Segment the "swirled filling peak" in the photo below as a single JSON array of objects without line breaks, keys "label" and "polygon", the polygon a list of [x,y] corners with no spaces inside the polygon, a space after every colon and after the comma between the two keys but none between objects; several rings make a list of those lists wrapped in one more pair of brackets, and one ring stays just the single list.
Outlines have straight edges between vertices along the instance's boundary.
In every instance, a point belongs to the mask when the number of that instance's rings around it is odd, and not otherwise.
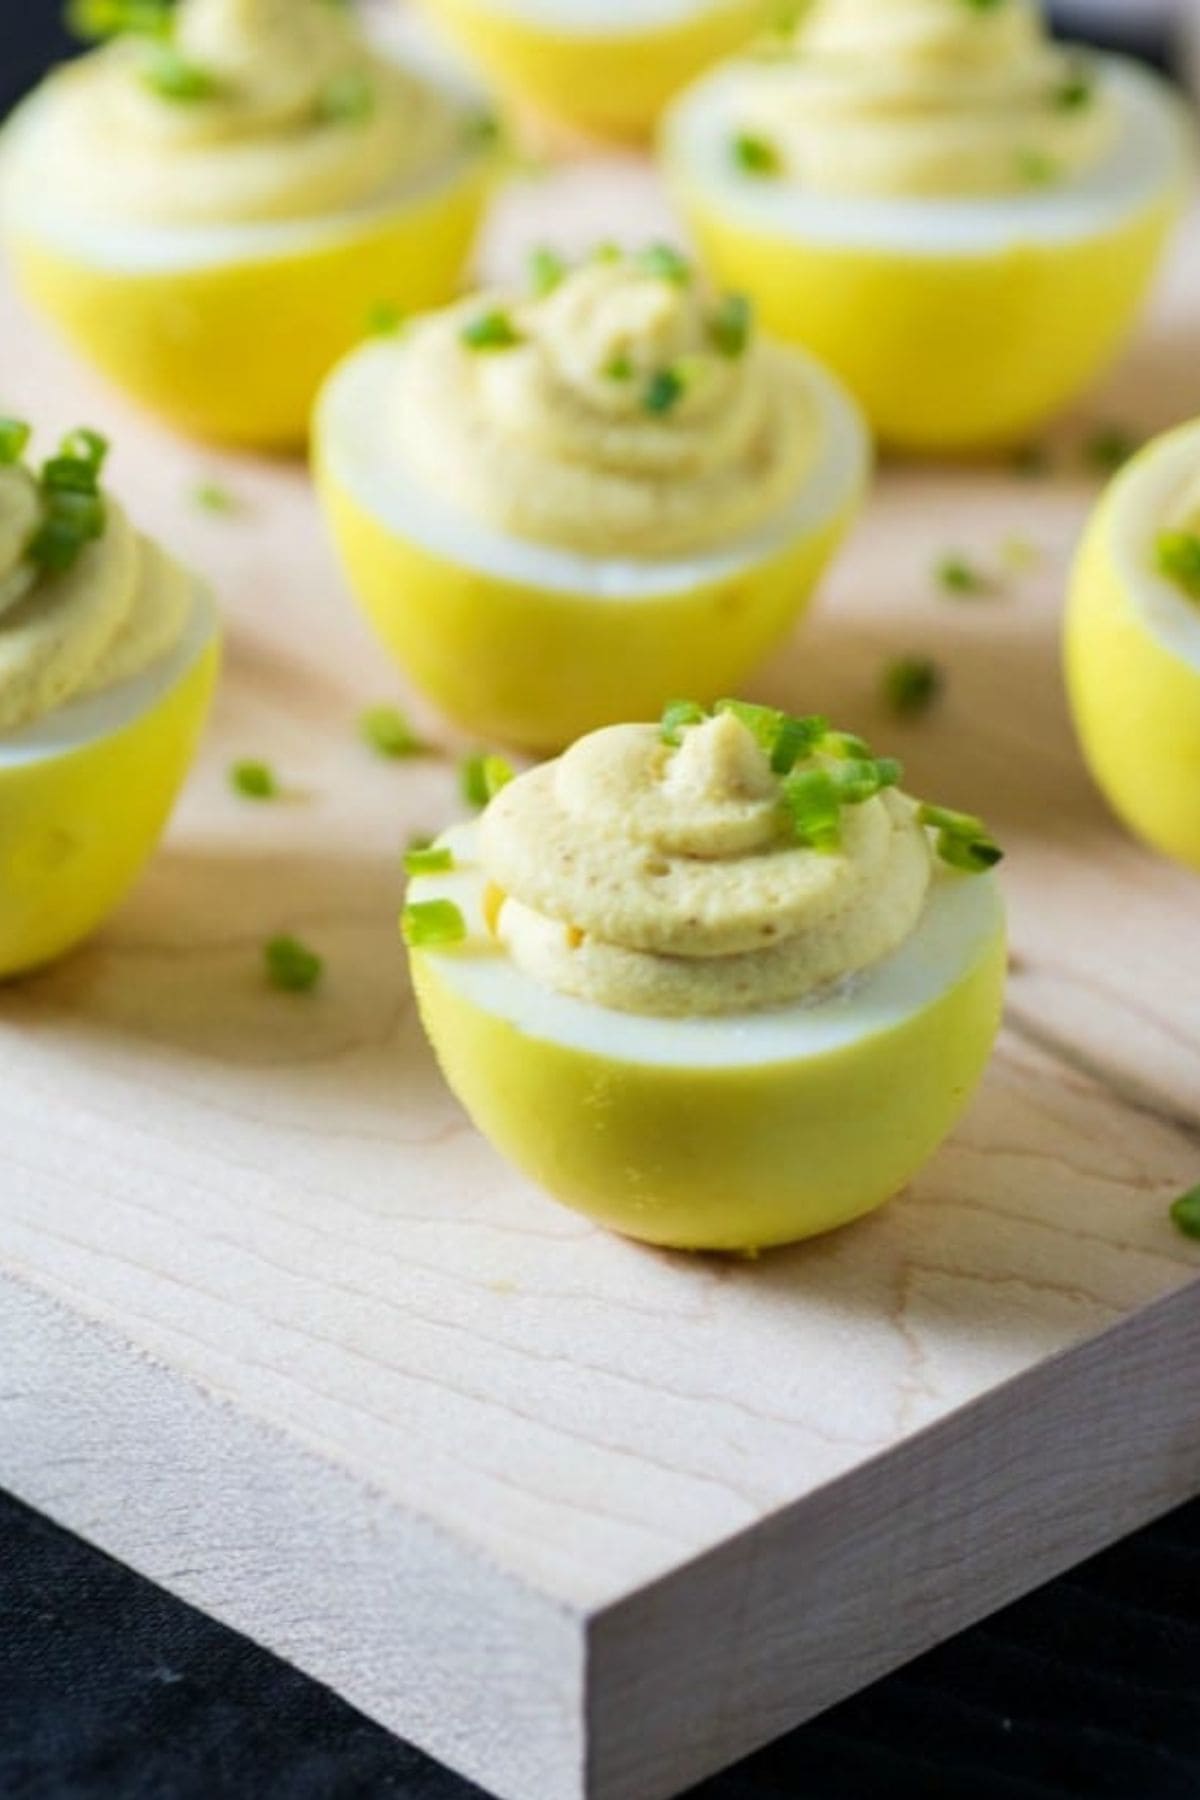
[{"label": "swirled filling peak", "polygon": [[172,649],[183,632],[192,600],[189,577],[156,546],[139,535],[99,482],[106,446],[93,432],[77,432],[35,473],[23,460],[29,429],[15,421],[0,419],[0,734],[28,725],[71,700],[102,691],[134,676]]},{"label": "swirled filling peak", "polygon": [[686,259],[664,245],[633,254],[603,251],[572,269],[544,250],[534,258],[530,289],[479,296],[414,323],[399,344],[390,398],[396,453],[419,484],[478,520],[522,538],[598,556],[665,557],[706,550],[754,531],[797,499],[819,448],[820,427],[805,365],[793,354],[759,336],[746,300],[710,293]]},{"label": "swirled filling peak", "polygon": [[815,192],[833,195],[953,198],[1011,194],[1068,181],[1092,168],[1111,147],[1117,129],[1113,105],[1090,62],[1050,41],[1036,0],[813,0],[789,35],[772,40],[756,63],[746,62],[744,88],[735,109],[740,128],[730,148],[734,159],[751,174],[785,177]]},{"label": "swirled filling peak", "polygon": [[330,0],[182,0],[174,7],[156,0],[103,0],[78,10],[112,41],[54,74],[42,90],[36,166],[25,171],[32,198],[53,199],[91,222],[173,226],[260,223],[339,213],[369,203],[453,154],[464,136],[464,110],[417,76],[375,53],[363,36],[352,8]]},{"label": "swirled filling peak", "polygon": [[921,805],[899,791],[900,766],[819,718],[794,719],[771,709],[730,701],[711,714],[691,705],[669,709],[661,725],[614,726],[581,739],[562,757],[506,784],[488,806],[481,825],[481,861],[497,902],[490,909],[504,949],[533,979],[557,991],[625,1012],[663,1016],[717,1015],[784,1004],[821,992],[878,962],[910,937],[921,916],[934,869],[934,848],[959,869],[980,872],[1001,856],[979,821]]}]

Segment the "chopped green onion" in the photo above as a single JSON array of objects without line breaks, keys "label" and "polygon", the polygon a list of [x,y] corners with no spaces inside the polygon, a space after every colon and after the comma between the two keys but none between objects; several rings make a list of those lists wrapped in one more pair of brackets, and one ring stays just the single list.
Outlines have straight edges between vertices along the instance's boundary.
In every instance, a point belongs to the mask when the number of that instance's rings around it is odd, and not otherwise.
[{"label": "chopped green onion", "polygon": [[427,747],[398,708],[391,705],[379,705],[366,710],[359,718],[359,732],[364,742],[380,756],[391,759],[403,759],[422,754]]},{"label": "chopped green onion", "polygon": [[329,80],[322,89],[317,99],[317,115],[320,121],[331,123],[354,123],[367,121],[373,114],[376,104],[375,86],[369,75],[361,70],[347,70]]},{"label": "chopped green onion", "polygon": [[1186,1236],[1200,1240],[1200,1185],[1180,1196],[1171,1206],[1170,1215],[1177,1228]]},{"label": "chopped green onion", "polygon": [[155,43],[147,55],[140,70],[140,77],[144,85],[160,98],[175,102],[188,104],[210,99],[217,91],[218,83],[210,71],[191,61],[168,44]]},{"label": "chopped green onion", "polygon": [[638,271],[682,286],[690,282],[692,275],[692,268],[686,257],[677,248],[665,243],[655,243],[637,252],[634,257],[634,264]]},{"label": "chopped green onion", "polygon": [[944,684],[941,670],[931,658],[907,656],[890,661],[884,669],[882,683],[883,697],[890,711],[900,717],[917,717],[927,712],[940,696]]},{"label": "chopped green onion", "polygon": [[981,13],[993,10],[1002,5],[1006,4],[1006,0],[961,0],[970,9]]},{"label": "chopped green onion", "polygon": [[106,506],[98,482],[108,451],[107,439],[83,427],[64,438],[58,455],[47,460],[40,471],[39,480],[44,510],[41,524],[25,553],[35,565],[51,573],[62,572],[73,564],[88,543],[102,537],[107,521]]},{"label": "chopped green onion", "polygon": [[1003,852],[991,837],[982,821],[975,817],[931,804],[922,804],[918,811],[918,819],[921,824],[937,832],[937,851],[940,858],[949,865],[972,873],[978,873],[993,867],[1003,859]]},{"label": "chopped green onion", "polygon": [[624,253],[620,245],[610,240],[599,242],[590,253],[590,260],[594,263],[603,265],[616,263],[621,261]]},{"label": "chopped green onion", "polygon": [[459,769],[460,788],[464,799],[468,804],[478,809],[485,808],[497,794],[514,779],[514,771],[505,758],[478,751],[464,758]]},{"label": "chopped green onion", "polygon": [[74,35],[86,40],[99,41],[126,33],[164,39],[170,36],[174,24],[172,0],[69,0],[66,16],[67,29]]},{"label": "chopped green onion", "polygon": [[603,373],[606,378],[614,381],[623,382],[631,380],[635,372],[635,368],[632,358],[627,354],[619,353],[611,358],[603,369]]},{"label": "chopped green onion", "polygon": [[642,402],[645,411],[655,416],[665,416],[676,406],[686,391],[686,382],[676,369],[666,368],[657,371],[651,376],[643,391]]},{"label": "chopped green onion", "polygon": [[1051,457],[1045,446],[1036,442],[1031,442],[1018,447],[1012,454],[1011,467],[1015,473],[1027,479],[1037,478],[1046,474],[1051,469]]},{"label": "chopped green onion", "polygon": [[460,334],[462,342],[472,350],[486,352],[507,350],[522,343],[522,337],[507,313],[497,308],[478,315],[463,326]]},{"label": "chopped green onion", "polygon": [[367,313],[365,323],[367,333],[372,336],[384,337],[396,335],[404,324],[405,316],[403,311],[395,302],[388,300],[379,300],[370,307]]},{"label": "chopped green onion", "polygon": [[260,801],[278,798],[282,790],[274,771],[267,763],[257,760],[241,760],[234,763],[229,772],[230,784],[234,791],[244,798]]},{"label": "chopped green onion", "polygon": [[308,992],[315,988],[321,977],[324,966],[323,959],[294,936],[280,935],[269,941],[264,948],[264,959],[267,978],[271,986],[281,991],[296,993]]},{"label": "chopped green onion", "polygon": [[473,111],[465,120],[462,134],[464,143],[469,147],[484,148],[494,145],[500,140],[502,130],[500,120],[494,112],[486,108],[480,108]]},{"label": "chopped green onion", "polygon": [[192,497],[195,505],[202,510],[213,514],[230,516],[239,512],[241,508],[238,498],[228,487],[214,480],[198,482],[192,491]]},{"label": "chopped green onion", "polygon": [[820,716],[794,717],[778,709],[736,699],[723,699],[717,702],[716,712],[733,714],[751,732],[770,761],[773,772],[782,775],[790,773],[796,762],[809,755],[823,739],[828,729],[828,722]]},{"label": "chopped green onion", "polygon": [[744,355],[748,347],[753,329],[754,315],[752,302],[742,294],[729,294],[723,298],[708,322],[709,335],[714,346],[722,356],[734,360]]},{"label": "chopped green onion", "polygon": [[1030,187],[1042,187],[1050,185],[1058,178],[1061,169],[1055,159],[1039,149],[1026,147],[1017,152],[1016,171],[1020,180]]},{"label": "chopped green onion", "polygon": [[1156,540],[1156,559],[1159,572],[1178,585],[1193,599],[1200,600],[1200,535],[1187,530],[1167,530],[1160,533]]},{"label": "chopped green onion", "polygon": [[935,573],[938,584],[948,593],[961,596],[980,596],[994,591],[994,584],[988,576],[970,563],[966,557],[959,554],[950,554],[940,560],[936,567]]},{"label": "chopped green onion", "polygon": [[568,265],[557,253],[547,246],[538,246],[531,253],[529,259],[529,275],[530,285],[535,295],[540,298],[545,297],[556,290],[568,274]]},{"label": "chopped green onion", "polygon": [[731,152],[735,165],[745,173],[758,177],[774,177],[782,171],[782,159],[778,150],[769,140],[757,135],[743,132],[736,135],[732,141]]},{"label": "chopped green onion", "polygon": [[404,907],[401,919],[401,929],[405,941],[411,948],[439,947],[461,943],[467,936],[466,922],[459,906],[448,900],[440,899],[422,902],[411,902]]},{"label": "chopped green onion", "polygon": [[32,428],[28,423],[7,417],[0,419],[0,466],[10,466],[19,463],[22,459],[32,436]]},{"label": "chopped green onion", "polygon": [[1059,111],[1078,111],[1090,106],[1095,94],[1095,84],[1089,72],[1080,67],[1066,77],[1053,92],[1053,104]]},{"label": "chopped green onion", "polygon": [[1027,538],[1014,534],[1006,539],[1001,547],[1001,557],[1006,566],[1015,573],[1022,573],[1036,568],[1041,560],[1041,553],[1037,545]]},{"label": "chopped green onion", "polygon": [[1133,432],[1119,425],[1104,425],[1097,428],[1088,438],[1083,447],[1083,457],[1086,464],[1098,473],[1106,475],[1114,474],[1133,458],[1140,446],[1139,440]]},{"label": "chopped green onion", "polygon": [[404,854],[403,863],[405,872],[412,877],[452,871],[455,866],[453,853],[449,846],[423,845],[409,847]]},{"label": "chopped green onion", "polygon": [[810,768],[788,775],[783,784],[784,799],[792,818],[799,841],[825,852],[837,851],[841,843],[841,802],[837,785],[829,772],[822,768]]},{"label": "chopped green onion", "polygon": [[836,730],[831,730],[827,727],[820,741],[821,752],[832,757],[868,759],[873,755],[871,749],[865,740],[855,734]]},{"label": "chopped green onion", "polygon": [[708,717],[706,710],[698,702],[687,700],[678,700],[668,703],[663,712],[660,727],[661,742],[672,747],[680,747],[684,728],[703,723]]}]

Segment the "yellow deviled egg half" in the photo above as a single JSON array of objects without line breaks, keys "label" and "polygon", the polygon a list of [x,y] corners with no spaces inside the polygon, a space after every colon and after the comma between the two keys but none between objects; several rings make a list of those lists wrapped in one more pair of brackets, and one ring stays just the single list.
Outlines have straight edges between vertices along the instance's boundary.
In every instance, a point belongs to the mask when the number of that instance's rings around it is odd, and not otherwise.
[{"label": "yellow deviled egg half", "polygon": [[8,248],[27,296],[119,385],[186,432],[235,444],[286,447],[303,442],[316,389],[332,364],[362,336],[372,307],[420,308],[454,293],[485,203],[491,152],[479,101],[443,75],[378,54],[364,39],[352,8],[324,0],[101,0],[78,10],[115,34],[111,41],[56,72],[18,109],[0,144],[0,173]]},{"label": "yellow deviled egg half", "polygon": [[680,690],[712,700],[739,681],[791,627],[858,508],[869,472],[869,444],[858,411],[837,383],[806,356],[760,336],[744,299],[710,293],[680,253],[661,244],[633,254],[606,250],[571,268],[545,250],[534,256],[528,290],[485,294],[413,322],[399,336],[366,344],[335,372],[321,397],[314,436],[318,482],[352,588],[384,640],[417,684],[448,714],[478,735],[555,750],[590,729],[634,715],[653,716]]},{"label": "yellow deviled egg half", "polygon": [[692,703],[669,707],[661,725],[610,726],[499,789],[479,822],[454,829],[409,860],[413,879],[403,922],[421,1014],[447,1080],[483,1134],[558,1200],[625,1234],[669,1247],[750,1251],[832,1229],[878,1206],[907,1182],[952,1128],[985,1068],[999,1023],[1006,964],[1004,910],[992,869],[1001,854],[979,820],[917,803],[899,790],[900,766],[826,723],[729,700],[710,713]]},{"label": "yellow deviled egg half", "polygon": [[647,136],[669,98],[711,64],[735,51],[767,22],[773,10],[769,0],[426,0],[427,9],[504,89],[553,116],[602,135],[633,138]]},{"label": "yellow deviled egg half", "polygon": [[106,447],[93,432],[76,432],[36,471],[25,461],[28,427],[3,419],[0,423],[0,979],[43,965],[80,943],[115,909],[153,848],[192,759],[216,677],[220,632],[211,598],[160,547],[141,535],[99,481]]},{"label": "yellow deviled egg half", "polygon": [[1200,870],[1200,422],[1194,422],[1151,444],[1113,483],[1096,512],[1083,542],[1073,577],[1066,627],[1066,666],[1071,704],[1084,753],[1099,786],[1129,828],[1151,846]]},{"label": "yellow deviled egg half", "polygon": [[1020,440],[1087,385],[1111,358],[1137,314],[1185,189],[1191,137],[1177,100],[1157,77],[1130,62],[1051,43],[1036,0],[812,0],[793,31],[703,79],[678,102],[665,123],[664,151],[671,182],[711,270],[753,296],[768,329],[805,345],[838,371],[860,398],[880,436],[895,446],[930,452],[989,448]]}]

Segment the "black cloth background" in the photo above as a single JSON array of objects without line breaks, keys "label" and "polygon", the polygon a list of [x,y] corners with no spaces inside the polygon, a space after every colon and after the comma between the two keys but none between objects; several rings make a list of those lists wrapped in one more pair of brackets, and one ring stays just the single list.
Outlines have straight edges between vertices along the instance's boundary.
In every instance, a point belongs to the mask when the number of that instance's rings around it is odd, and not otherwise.
[{"label": "black cloth background", "polygon": [[[940,1649],[698,1790],[692,1800],[1139,1800],[1200,1800],[1200,1509],[1198,1502]],[[0,1494],[0,1800],[471,1800],[476,1791],[356,1714],[334,1696]],[[58,0],[0,0],[0,112],[68,45],[58,26]]]}]

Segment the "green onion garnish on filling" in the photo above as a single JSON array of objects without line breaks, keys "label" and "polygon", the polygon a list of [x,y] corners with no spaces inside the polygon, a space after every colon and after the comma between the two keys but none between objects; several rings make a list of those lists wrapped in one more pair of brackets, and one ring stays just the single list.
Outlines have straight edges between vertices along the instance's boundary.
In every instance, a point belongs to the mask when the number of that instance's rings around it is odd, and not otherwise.
[{"label": "green onion garnish on filling", "polygon": [[463,758],[459,768],[460,787],[464,800],[477,809],[483,809],[514,777],[515,772],[507,760],[497,755],[477,752]]},{"label": "green onion garnish on filling", "polygon": [[455,866],[453,853],[448,846],[423,845],[410,847],[404,852],[403,865],[406,874],[412,877],[452,871]]},{"label": "green onion garnish on filling", "polygon": [[778,175],[782,168],[782,159],[778,150],[770,141],[758,135],[743,132],[738,134],[732,139],[731,156],[736,166],[744,173],[759,177],[770,177]]},{"label": "green onion garnish on filling", "polygon": [[0,466],[11,466],[19,463],[22,459],[32,436],[32,428],[28,423],[7,417],[0,419]]},{"label": "green onion garnish on filling", "polygon": [[422,754],[427,747],[400,709],[391,705],[381,705],[370,708],[361,715],[359,721],[359,732],[364,743],[382,757],[393,759],[404,759]]},{"label": "green onion garnish on filling", "polygon": [[232,789],[243,798],[262,801],[278,798],[282,790],[276,774],[265,761],[247,759],[235,762],[229,770],[229,779]]},{"label": "green onion garnish on filling", "polygon": [[62,572],[73,564],[87,544],[102,537],[107,521],[106,507],[100,488],[100,477],[108,452],[108,442],[98,433],[82,427],[64,438],[58,455],[47,460],[40,471],[39,480],[43,508],[42,521],[25,553],[36,566],[50,573]]},{"label": "green onion garnish on filling", "polygon": [[269,941],[264,947],[264,961],[266,977],[271,986],[281,991],[293,993],[311,992],[320,980],[324,966],[323,959],[294,936],[280,935]]},{"label": "green onion garnish on filling", "polygon": [[84,40],[97,41],[124,34],[140,35],[166,40],[174,29],[174,11],[171,0],[70,0],[66,13],[67,29]]},{"label": "green onion garnish on filling", "polygon": [[317,116],[320,121],[328,123],[354,123],[366,121],[373,115],[376,103],[375,87],[370,77],[363,70],[347,70],[329,80],[322,89],[317,99]]},{"label": "green onion garnish on filling", "polygon": [[749,345],[753,328],[754,316],[752,303],[746,296],[734,293],[725,296],[708,320],[708,330],[713,345],[720,355],[735,360],[743,356]]},{"label": "green onion garnish on filling", "polygon": [[[736,699],[718,700],[713,714],[731,713],[754,737],[781,781],[782,798],[799,842],[826,853],[838,850],[842,840],[842,807],[862,805],[902,781],[904,768],[894,757],[876,757],[862,737],[831,728],[828,720],[820,715],[796,717],[772,707]],[[918,822],[936,832],[938,856],[950,866],[978,874],[995,866],[1004,855],[980,819],[942,807],[920,804]],[[661,742],[678,749],[685,729],[704,723],[712,714],[696,702],[677,699],[666,706],[659,727]]]},{"label": "green onion garnish on filling", "polygon": [[923,715],[935,704],[943,691],[944,679],[939,666],[930,657],[906,656],[889,661],[884,670],[882,680],[882,696],[890,711],[898,717],[913,718]]},{"label": "green onion garnish on filling", "polygon": [[617,353],[605,364],[602,372],[607,379],[619,382],[625,382],[631,380],[635,373],[635,366],[631,357],[624,353]]},{"label": "green onion garnish on filling", "polygon": [[686,257],[675,247],[665,243],[654,243],[634,253],[633,265],[640,273],[652,276],[683,286],[690,282],[692,275],[692,268]]},{"label": "green onion garnish on filling", "polygon": [[1031,187],[1042,187],[1050,185],[1057,179],[1060,172],[1058,164],[1053,157],[1036,148],[1026,147],[1018,151],[1016,159],[1016,173],[1023,183]]},{"label": "green onion garnish on filling", "polygon": [[392,336],[399,332],[404,323],[404,312],[396,303],[388,300],[379,300],[371,305],[366,314],[365,327],[368,335],[382,337]]},{"label": "green onion garnish on filling", "polygon": [[676,369],[666,368],[654,373],[647,382],[642,397],[642,403],[646,412],[656,416],[664,416],[674,409],[686,392],[686,382]]},{"label": "green onion garnish on filling", "polygon": [[835,851],[841,844],[841,796],[831,774],[823,768],[814,767],[795,772],[784,779],[783,796],[793,822],[798,840],[818,850]]},{"label": "green onion garnish on filling", "polygon": [[1175,1225],[1185,1236],[1200,1240],[1200,1185],[1178,1197],[1170,1209],[1170,1215]]},{"label": "green onion garnish on filling", "polygon": [[201,510],[215,515],[234,516],[242,509],[237,496],[230,488],[215,480],[206,480],[198,483],[192,490],[192,498],[195,505]]},{"label": "green onion garnish on filling", "polygon": [[1184,590],[1192,599],[1200,601],[1200,535],[1186,530],[1166,530],[1158,534],[1155,547],[1158,571]]},{"label": "green onion garnish on filling", "polygon": [[149,47],[139,72],[143,85],[160,98],[186,104],[199,102],[212,98],[218,90],[218,82],[210,71],[186,58],[168,43],[156,43]]},{"label": "green onion garnish on filling", "polygon": [[460,909],[453,902],[443,899],[408,903],[401,914],[401,929],[404,940],[410,947],[418,948],[447,946],[463,942],[467,935],[466,922]]},{"label": "green onion garnish on filling", "polygon": [[460,334],[462,342],[470,349],[482,352],[501,351],[516,347],[523,342],[522,336],[506,311],[493,309],[476,316],[463,326]]},{"label": "green onion garnish on filling", "polygon": [[919,823],[937,832],[937,852],[940,858],[950,866],[971,873],[980,873],[997,865],[1003,859],[1003,852],[990,835],[982,821],[975,817],[930,804],[921,804],[918,813]]},{"label": "green onion garnish on filling", "polygon": [[544,245],[536,247],[529,256],[528,266],[530,287],[536,297],[543,298],[555,291],[566,277],[568,266],[564,259],[549,247]]},{"label": "green onion garnish on filling", "polygon": [[660,724],[660,736],[662,743],[674,748],[679,747],[682,742],[682,732],[685,727],[705,722],[709,715],[699,703],[688,700],[677,700],[668,703],[663,712]]}]

